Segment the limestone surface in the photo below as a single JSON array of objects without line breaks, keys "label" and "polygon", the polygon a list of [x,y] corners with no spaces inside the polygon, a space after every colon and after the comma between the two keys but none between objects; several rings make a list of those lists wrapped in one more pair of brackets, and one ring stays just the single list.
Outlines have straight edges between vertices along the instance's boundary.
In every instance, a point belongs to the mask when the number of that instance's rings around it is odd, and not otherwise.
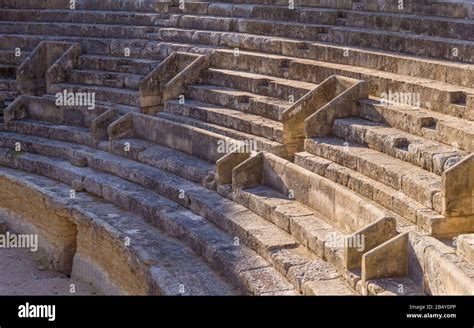
[{"label": "limestone surface", "polygon": [[474,295],[474,3],[463,1],[407,0],[401,5],[397,0],[199,0],[75,0],[0,0],[0,210],[8,214],[0,228],[37,234],[48,266],[89,284],[100,294],[155,295]]}]

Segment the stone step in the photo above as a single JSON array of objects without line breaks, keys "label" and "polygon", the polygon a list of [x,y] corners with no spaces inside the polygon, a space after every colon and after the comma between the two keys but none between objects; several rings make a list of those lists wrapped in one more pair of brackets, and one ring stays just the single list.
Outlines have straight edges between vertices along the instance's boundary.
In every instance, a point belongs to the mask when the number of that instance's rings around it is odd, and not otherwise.
[{"label": "stone step", "polygon": [[23,107],[25,111],[25,118],[45,122],[62,125],[67,125],[79,127],[90,128],[92,122],[99,116],[113,107],[97,103],[95,103],[93,107],[89,107],[89,104],[85,104],[76,106],[72,105],[58,104],[56,96],[50,95],[46,95],[41,97],[28,97],[24,98]]},{"label": "stone step", "polygon": [[247,113],[256,115],[267,118],[274,121],[281,121],[282,113],[292,105],[289,102],[275,98],[262,96],[252,93],[224,87],[212,85],[206,85],[201,84],[197,85],[191,85],[187,87],[186,96],[198,101],[229,108]]},{"label": "stone step", "polygon": [[216,69],[212,68],[202,72],[201,77],[203,84],[209,84],[221,86],[249,92],[263,96],[277,98],[285,101],[289,101],[293,100],[295,102],[317,86],[317,85],[311,83],[301,82],[295,80],[291,80],[270,76],[245,72],[222,69]]},{"label": "stone step", "polygon": [[[381,220],[392,227],[386,231],[394,232],[396,218],[404,221],[392,212],[336,183],[300,166],[272,154],[261,152],[246,161],[234,169],[233,173],[232,186],[234,193],[256,186],[265,185],[287,196],[282,196],[284,200],[293,199],[310,208],[333,225],[346,234],[353,234],[358,231],[363,230]],[[390,234],[384,237],[390,238],[394,236]],[[354,264],[361,264],[353,261],[348,260]],[[354,269],[354,265],[349,265]]]},{"label": "stone step", "polygon": [[387,126],[383,124],[358,118],[336,119],[333,126],[333,135],[350,142],[356,143],[391,156],[398,159],[418,166],[425,170],[441,175],[446,170],[464,158],[468,153],[453,147],[448,146],[435,141],[428,140],[424,138]]},{"label": "stone step", "polygon": [[10,104],[14,99],[14,95],[15,96],[12,92],[8,91],[4,91],[0,90],[0,130],[4,130],[4,111]]},{"label": "stone step", "polygon": [[73,36],[53,35],[42,35],[10,33],[0,33],[0,38],[3,48],[7,48],[14,49],[18,47],[22,49],[29,49],[34,48],[42,41],[53,41],[76,42],[80,43],[82,54],[110,55],[115,56],[124,56],[126,48],[128,49],[131,57],[135,57],[143,55],[149,59],[162,59],[163,57],[156,46],[158,43],[151,43],[141,39],[98,38],[89,36]]},{"label": "stone step", "polygon": [[[275,256],[279,251],[287,250],[291,253],[291,249],[297,248],[297,243],[289,236],[265,220],[260,218],[246,209],[219,195],[193,183],[160,170],[113,155],[98,151],[88,152],[80,150],[81,155],[87,157],[87,168],[113,174],[121,178],[116,191],[105,191],[103,183],[113,189],[115,177],[110,177],[94,182],[94,174],[90,172],[84,173],[84,185],[87,190],[103,197],[110,201],[114,200],[123,206],[133,208],[133,203],[140,204],[139,209],[148,213],[147,204],[157,204],[157,201],[150,200],[150,192],[154,191],[160,195],[188,207],[195,212],[221,227],[225,227],[227,232],[236,236],[245,244],[249,246],[280,270],[285,268],[282,261],[287,261],[289,255]],[[56,159],[48,162],[47,169],[43,174],[54,174],[66,180],[76,180],[79,168],[71,166],[72,172],[68,173],[60,173],[68,170],[68,162]],[[133,195],[138,193],[136,184],[146,188],[148,196]],[[284,291],[294,290],[290,284],[286,283]],[[19,156],[18,160],[12,161],[16,163],[21,162],[25,156]],[[127,180],[134,185],[127,186],[127,182],[121,179]],[[134,173],[130,174],[130,167],[134,167]],[[101,189],[97,189],[97,184],[102,185]],[[129,198],[136,197],[135,201]],[[75,154],[79,155],[77,148]],[[282,274],[287,274],[283,270]],[[25,163],[25,167],[29,164]]]},{"label": "stone step", "polygon": [[[14,100],[18,95],[18,91],[14,88],[12,89],[4,90],[0,90],[0,99]],[[13,85],[9,81],[8,85],[11,86]],[[4,79],[3,81],[5,81]]]},{"label": "stone step", "polygon": [[139,95],[137,90],[133,90],[111,87],[74,83],[60,83],[50,86],[49,92],[52,94],[59,93],[63,93],[66,89],[66,92],[71,93],[84,93],[95,94],[95,99],[99,101],[106,102],[114,104],[119,104],[131,106],[136,107],[140,107],[140,102]]},{"label": "stone step", "polygon": [[246,113],[239,111],[193,100],[187,99],[182,105],[179,100],[166,101],[165,106],[165,112],[176,115],[189,117],[206,122],[268,139],[276,142],[283,143],[283,127],[282,123],[255,115]]},{"label": "stone step", "polygon": [[[216,189],[215,182],[215,166],[205,161],[187,154],[183,152],[161,146],[145,140],[134,138],[122,139],[113,140],[111,144],[111,152],[140,162],[171,173],[183,178],[200,184],[211,189]],[[125,152],[127,146],[131,149]]]},{"label": "stone step", "polygon": [[[288,79],[298,81],[310,83],[315,83],[312,81],[318,81],[320,77],[310,77],[306,75],[299,76],[294,74],[302,72],[294,72],[292,65],[294,61],[298,61],[298,59],[279,55],[268,54],[263,51],[253,52],[240,50],[237,57],[235,51],[225,49],[217,48],[211,55],[212,68],[224,69],[231,67],[235,70],[257,74],[270,76],[286,80]],[[293,75],[296,79],[292,78]]]},{"label": "stone step", "polygon": [[[188,180],[208,186],[213,183],[215,172],[215,166],[209,163],[182,152],[161,146],[145,140],[134,138],[113,140],[109,150],[114,154],[169,172],[182,178]],[[37,134],[20,134],[12,132],[2,132],[0,136],[3,141],[3,145],[14,149],[16,142],[20,142],[22,148],[26,147],[28,152],[35,152],[68,160],[72,158],[72,153],[76,150],[85,149],[79,145],[71,144],[65,142],[77,142],[73,139],[57,138],[53,133],[49,139],[47,135]],[[9,127],[10,131],[15,131],[17,129]],[[104,150],[109,148],[104,145]]]},{"label": "stone step", "polygon": [[[309,40],[363,47],[368,47],[429,57],[433,57],[473,63],[472,50],[474,48],[474,41],[469,41],[419,35],[400,32],[391,32],[352,27],[348,27],[316,24],[305,24],[290,22],[248,19],[243,18],[235,19],[225,17],[193,15],[181,15],[176,26],[180,28],[229,32],[253,33],[259,35],[292,38],[299,40]],[[454,48],[463,49],[462,53],[454,57],[450,51]],[[420,48],[413,48],[408,45],[413,42],[424,46]]]},{"label": "stone step", "polygon": [[144,75],[106,71],[73,69],[66,72],[66,79],[69,84],[93,85],[114,88],[123,89],[138,90],[140,82],[144,79]]},{"label": "stone step", "polygon": [[[325,62],[321,62],[291,58],[286,57],[288,61],[286,70],[274,69],[275,73],[293,79],[319,83],[324,79],[335,74],[368,81],[371,94],[381,97],[386,97],[389,101],[392,94],[398,94],[410,96],[415,107],[424,107],[458,117],[472,119],[472,112],[466,108],[466,95],[474,93],[472,88],[457,87],[449,84],[394,74],[390,74],[353,66],[329,64]],[[237,61],[232,51],[218,50],[213,52],[213,66],[226,68],[235,65],[239,70],[250,71],[254,73],[259,73],[262,67],[269,68],[278,66],[268,65],[268,62],[281,57],[245,52],[240,52]],[[254,63],[265,62],[262,66]],[[405,93],[406,88],[410,91]]]},{"label": "stone step", "polygon": [[328,241],[330,237],[339,240],[346,234],[326,220],[319,217],[314,210],[267,186],[261,185],[256,187],[246,188],[233,193],[231,198],[285,231],[292,234],[301,244],[306,246],[319,257],[327,261],[336,268],[341,269],[343,258],[339,245],[332,245]]},{"label": "stone step", "polygon": [[[31,192],[37,192],[48,202],[56,205],[58,210],[73,212],[79,232],[85,235],[94,231],[94,236],[102,242],[78,238],[72,275],[86,281],[105,293],[109,293],[107,284],[98,277],[94,277],[87,269],[103,270],[109,279],[109,283],[118,284],[118,288],[125,294],[162,295],[237,295],[243,293],[235,285],[225,279],[202,258],[188,248],[186,244],[156,228],[145,219],[122,208],[86,192],[77,192],[74,199],[70,198],[70,186],[52,179],[25,171],[2,167],[0,171],[3,180],[7,179],[25,187]],[[91,267],[81,261],[85,255],[86,259],[100,258],[102,251],[111,256],[121,254],[114,261],[116,266],[124,266],[132,271],[126,275],[117,277],[117,271],[123,274],[127,270],[121,270],[109,265],[105,261],[99,260]],[[86,249],[96,246],[96,253],[88,254]],[[123,247],[123,239],[132,241],[127,247]],[[128,278],[134,280],[128,284],[123,281]],[[2,150],[2,157],[9,156]],[[28,160],[33,160],[32,155],[28,156]]]},{"label": "stone step", "polygon": [[1,63],[4,65],[18,66],[28,57],[29,53],[29,51],[24,51],[26,50],[18,49],[21,51],[16,51],[16,49],[0,49],[0,53]]},{"label": "stone step", "polygon": [[[189,181],[152,167],[127,160],[122,157],[101,153],[100,157],[94,155],[89,166],[105,172],[112,173],[132,182],[142,184],[167,198],[185,206],[221,227],[228,232],[238,237],[244,244],[249,245],[267,260],[271,261],[271,252],[280,249],[294,248],[297,244],[293,239],[271,224],[248,211],[243,207],[238,205],[214,192]],[[257,229],[252,232],[247,224],[251,224],[252,229]],[[130,172],[130,167],[134,167],[134,173]]]},{"label": "stone step", "polygon": [[0,78],[3,79],[8,79],[15,78],[16,74],[16,68],[15,66],[0,64]]},{"label": "stone step", "polygon": [[103,55],[108,55],[118,57],[124,57],[154,60],[163,60],[171,53],[179,48],[179,45],[167,44],[160,42],[143,39],[129,38],[99,38],[88,36],[40,35],[22,34],[10,34],[0,33],[0,40],[2,43],[2,48],[9,49],[15,49],[19,47],[22,49],[29,49],[34,48],[42,41],[76,42],[80,44],[82,54]]},{"label": "stone step", "polygon": [[164,23],[160,22],[167,18],[168,14],[162,13],[154,13],[122,11],[101,11],[97,10],[45,9],[41,10],[35,9],[6,9],[2,8],[0,11],[0,21],[33,22],[66,23],[80,23],[97,24],[147,26],[157,26]]},{"label": "stone step", "polygon": [[[293,8],[271,5],[241,5],[233,3],[232,5],[220,3],[198,3],[186,6],[181,12],[184,14],[203,14],[213,16],[269,20],[288,21],[307,24],[339,25],[393,31],[401,31],[418,34],[458,39],[472,39],[473,35],[467,35],[469,30],[472,29],[472,22],[464,19],[447,18],[428,16],[414,15],[395,13],[369,12],[339,9],[315,8],[296,6]],[[426,28],[421,28],[421,26],[426,26]],[[199,8],[195,7],[199,4]]]},{"label": "stone step", "polygon": [[[335,226],[333,222],[327,218],[323,218],[311,208],[302,204],[295,200],[289,199],[288,196],[269,187],[265,186],[256,186],[258,187],[246,188],[232,194],[232,199],[247,207],[255,213],[271,222],[289,233],[303,245],[309,249],[326,262],[329,271],[335,277],[340,275],[343,280],[355,290],[360,293],[362,292],[362,287],[360,283],[360,276],[357,269],[348,271],[344,266],[345,260],[343,253],[343,247],[339,241],[344,241],[348,235]],[[346,291],[349,286],[345,286]]]},{"label": "stone step", "polygon": [[[138,113],[140,112],[140,108],[135,106],[131,106],[122,104],[112,104],[108,101],[104,101],[96,100],[95,103],[94,109],[89,109],[89,106],[59,106],[53,105],[59,108],[64,107],[64,117],[68,117],[70,113],[73,118],[75,116],[75,112],[69,113],[67,112],[70,108],[74,111],[78,111],[82,113],[88,113],[85,115],[93,119],[98,115],[95,113],[102,113],[107,110],[114,108],[118,110],[120,115],[124,115],[131,112]],[[41,97],[49,102],[55,104],[57,98],[57,94],[46,94]],[[69,122],[68,120],[67,124],[76,125],[73,121]],[[43,116],[40,120],[46,120]],[[87,120],[87,126],[89,126],[89,120]]]},{"label": "stone step", "polygon": [[235,3],[230,4],[220,1],[211,3],[202,1],[195,1],[188,3],[178,11],[183,14],[203,14],[212,16],[252,18],[263,19],[301,21],[310,22],[311,18],[315,21],[322,20],[326,22],[335,22],[338,11],[333,9],[311,8],[305,8],[297,6],[291,10],[288,5],[284,6],[279,6],[271,4],[253,4],[251,5]]},{"label": "stone step", "polygon": [[[202,159],[214,165],[219,159],[235,149],[239,143],[244,143],[214,132],[196,127],[191,124],[180,123],[187,118],[164,113],[160,113],[155,116],[146,115],[141,113],[130,113],[108,127],[108,134],[110,140],[133,137],[149,141],[173,149],[181,151],[194,157]],[[247,148],[249,152],[253,144],[249,144]]]},{"label": "stone step", "polygon": [[[330,63],[346,65],[409,76],[434,80],[466,87],[472,87],[474,79],[474,68],[470,65],[443,60],[425,58],[393,52],[383,51],[367,48],[363,48],[346,45],[342,46],[319,42],[294,40],[290,38],[279,38],[271,36],[264,36],[246,33],[209,31],[172,28],[162,28],[159,32],[159,39],[165,41],[189,43],[240,49],[239,55],[244,51],[250,51],[295,57]],[[237,64],[241,61],[235,56],[235,51],[225,50],[219,50],[218,52],[230,52],[233,57],[227,56],[230,60]],[[363,70],[357,69],[358,72],[368,74]],[[266,64],[262,68],[273,67]],[[284,74],[285,70],[279,69]],[[268,56],[273,60],[273,56]]]},{"label": "stone step", "polygon": [[[337,2],[322,0],[300,0],[295,7],[316,7],[360,11],[378,12],[404,14],[410,14],[427,15],[465,19],[466,18],[473,18],[474,14],[472,13],[473,5],[465,1],[450,1],[452,0],[434,2],[430,0],[408,0],[404,1],[402,10],[398,0],[387,0],[381,3],[376,0],[366,0],[354,2],[350,0],[339,1]],[[257,4],[288,7],[288,0],[221,0],[218,2],[228,3]],[[203,0],[200,2],[214,2],[210,0]]]},{"label": "stone step", "polygon": [[[110,144],[110,151],[114,153],[172,173],[188,180],[200,183],[207,187],[214,189],[215,171],[214,165],[182,152],[168,148],[160,146],[151,142],[135,138],[113,140]],[[24,134],[27,139],[26,135],[55,139],[61,141],[73,142],[85,145],[91,145],[90,130],[86,128],[81,128],[76,126],[62,125],[56,122],[55,125],[43,121],[31,119],[24,119],[19,121],[11,121],[7,126],[6,130]],[[109,148],[106,144],[100,142],[99,147],[104,150]],[[34,140],[39,140],[38,138],[30,137]],[[21,139],[18,134],[16,139]]]},{"label": "stone step", "polygon": [[118,57],[95,55],[80,55],[77,68],[82,70],[89,69],[87,70],[105,71],[131,74],[146,75],[159,65],[161,62],[157,60],[153,60],[125,57]]},{"label": "stone step", "polygon": [[398,295],[403,296],[422,296],[427,295],[414,280],[409,277],[396,277],[394,278],[389,278],[377,279],[369,280],[367,287],[367,294],[375,296],[394,296]]},{"label": "stone step", "polygon": [[[176,188],[179,192],[180,187],[191,188],[190,190],[197,188],[203,192],[204,192],[203,197],[207,194],[202,187],[192,184],[195,187],[191,187],[191,182],[177,177],[173,178],[174,181],[169,180],[170,178],[168,173],[168,179],[163,176],[159,176],[167,173],[161,171],[155,168],[152,169],[150,166],[137,163],[124,158],[109,154],[102,151],[87,148],[84,151],[84,157],[86,153],[90,155],[97,154],[101,155],[93,160],[102,168],[102,164],[105,165],[103,169],[111,171],[109,173],[115,172],[118,174],[126,174],[131,173],[130,168],[133,167],[140,167],[156,174],[155,178],[164,183],[170,183],[170,186],[160,190],[167,193],[170,192],[168,196],[179,202],[184,202],[185,205],[187,202],[178,195],[183,193],[177,192],[176,194],[168,189],[169,187]],[[78,149],[82,149],[80,145],[74,145],[70,144],[66,147],[61,147],[63,153],[66,151],[77,151]],[[43,143],[44,147],[57,147],[56,144],[60,144],[60,142],[54,142],[50,140],[44,139]],[[122,167],[126,170],[119,170],[111,164],[111,165],[105,168],[107,161],[111,161],[116,165],[124,166]],[[48,154],[53,152],[55,157],[63,157],[66,155],[59,155],[57,151],[49,150]],[[27,137],[18,134],[13,140],[23,140]],[[50,136],[46,135],[41,137],[51,138],[61,140],[61,138],[56,138],[56,136],[52,134]],[[128,177],[135,180],[136,182],[141,181],[146,181],[141,179],[137,180],[132,176]],[[28,120],[24,120],[20,121],[12,121],[16,124],[21,122],[25,122]],[[225,203],[228,201],[223,199],[219,195],[219,199]],[[72,140],[70,142],[81,144],[82,143]],[[21,131],[20,134],[26,134]],[[35,149],[36,152],[41,150]],[[14,146],[14,142],[10,144]],[[148,160],[144,159],[144,163]],[[176,181],[177,178],[180,182]],[[34,142],[38,144],[38,141]],[[103,162],[104,159],[106,162]],[[128,167],[128,169],[124,168]]]},{"label": "stone step", "polygon": [[[21,156],[11,155],[11,150],[0,157],[3,165],[11,166],[50,177],[70,185],[80,181],[82,188],[95,195],[148,219],[155,225],[183,241],[204,257],[215,268],[252,294],[258,294],[273,293],[278,294],[295,293],[294,288],[264,260],[242,244],[236,245],[233,237],[223,232],[198,214],[194,213],[148,189],[132,182],[104,172],[98,168],[72,166],[67,160],[24,152]],[[37,147],[33,151],[38,152],[45,151]],[[270,279],[264,283],[261,279]],[[80,151],[76,148],[76,155]]]},{"label": "stone step", "polygon": [[442,211],[441,195],[442,185],[441,177],[432,173],[426,171],[414,165],[367,147],[363,144],[332,137],[325,137],[323,138],[313,138],[305,140],[305,151],[309,153],[334,162],[360,173],[393,189],[399,191],[422,205],[440,212]]},{"label": "stone step", "polygon": [[[113,0],[105,0],[98,2],[94,0],[83,0],[75,2],[75,10],[105,10],[128,11],[153,12],[166,12],[171,5],[171,1],[162,1],[158,2],[152,1],[145,1]],[[28,0],[0,0],[0,8],[25,9],[71,9],[69,1],[59,0],[49,0],[32,2]]]},{"label": "stone step", "polygon": [[411,107],[403,106],[394,106],[382,104],[379,99],[371,99],[369,100],[359,100],[359,115],[365,119],[386,124],[396,129],[403,131],[456,148],[464,150],[468,152],[474,152],[474,122],[458,118],[448,115],[424,109],[415,109]]},{"label": "stone step", "polygon": [[38,37],[29,35],[25,35],[11,34],[0,33],[0,38],[3,50],[8,51],[13,51],[17,48],[30,51],[34,49],[41,41]]},{"label": "stone step", "polygon": [[[357,269],[363,267],[363,256],[403,232],[422,231],[394,213],[373,201],[341,185],[301,167],[270,154],[262,152],[233,169],[232,190],[229,196],[294,236],[301,244],[312,243],[310,249],[333,265],[358,292],[365,287],[358,283],[357,278],[360,274]],[[219,192],[227,192],[221,187]]]},{"label": "stone step", "polygon": [[439,213],[415,201],[403,193],[388,186],[352,169],[329,160],[312,154],[308,152],[295,153],[295,164],[300,166],[307,170],[327,178],[352,190],[364,197],[371,200],[407,220],[432,233],[435,232],[433,227],[446,218]]},{"label": "stone step", "polygon": [[[288,79],[317,85],[332,75],[338,75],[368,81],[370,95],[385,99],[389,102],[396,102],[395,96],[399,96],[401,106],[406,103],[416,108],[424,108],[458,117],[472,120],[472,113],[466,106],[466,98],[468,94],[474,94],[473,84],[468,88],[440,82],[403,75],[383,72],[365,68],[347,65],[334,64],[318,61],[278,56],[271,56],[259,53],[240,51],[237,60],[231,50],[217,50],[212,55],[212,66],[221,69],[232,67],[237,70],[260,75],[262,70],[266,70],[266,74],[277,76],[282,79]],[[286,68],[281,68],[281,61],[286,58]]]},{"label": "stone step", "polygon": [[[305,281],[314,281],[315,284],[324,277],[318,268],[325,272],[332,270],[331,277],[335,280],[339,275],[324,262],[316,259],[307,254],[303,248],[297,247],[293,240],[268,222],[237,205],[230,207],[229,205],[234,203],[214,193],[212,195],[202,190],[197,190],[188,183],[184,182],[176,184],[174,188],[184,187],[183,191],[178,192],[192,198],[185,201],[177,194],[172,197],[179,199],[181,203],[189,204],[191,201],[196,202],[190,194],[196,192],[205,197],[200,200],[209,203],[204,206],[218,206],[220,211],[208,209],[201,209],[208,216],[213,213],[214,217],[219,212],[219,220],[224,219],[222,215],[226,216],[232,213],[226,214],[230,209],[237,221],[236,229],[251,229],[245,234],[239,233],[235,234],[244,241],[248,241],[248,245],[258,250],[281,274],[285,275],[300,292],[313,294],[317,291],[310,292],[316,287],[304,286]],[[145,207],[142,213],[150,213],[151,209],[147,208],[148,204],[161,204],[162,202],[151,199],[150,195],[140,197],[140,187],[134,184],[143,185],[149,194],[150,184],[141,178],[141,174],[154,176],[153,183],[158,179],[163,182],[171,179],[177,181],[171,176],[164,180],[161,172],[142,165],[127,163],[130,161],[124,159],[94,152],[86,155],[86,150],[76,149],[75,155],[80,157],[79,152],[87,157],[89,167],[103,172],[104,159],[108,161],[112,160],[111,167],[106,169],[106,171],[135,183],[131,184],[123,180],[116,182],[116,177],[99,178],[94,182],[88,179],[94,180],[94,174],[90,173],[85,177],[84,186],[89,192],[88,185],[92,184],[90,192],[97,193],[97,184],[102,184],[102,190],[98,192],[99,196],[105,197],[110,201],[117,198],[114,202],[123,206],[131,202],[130,208],[134,208],[133,204],[138,203]],[[326,290],[326,294],[353,294],[354,292],[339,279],[331,282]],[[139,175],[135,178],[130,176],[124,177],[118,172],[125,168],[134,167]],[[104,190],[103,182],[112,188],[118,184],[119,195]],[[58,169],[63,169],[69,165],[65,161],[62,165],[57,165]],[[113,166],[118,164],[118,160],[127,166],[120,165],[122,169]],[[157,191],[161,195],[163,188],[159,187]],[[194,215],[191,219],[197,220],[195,213],[187,216]],[[220,206],[227,208],[223,213]],[[316,272],[307,271],[312,267]],[[183,212],[174,208],[174,212]],[[200,223],[199,230],[204,230]],[[168,214],[170,205],[166,207]],[[66,150],[71,147],[61,147]],[[320,289],[317,294],[324,292]],[[205,228],[207,235],[210,232]],[[48,147],[54,147],[50,143]],[[38,147],[35,151],[41,151]],[[204,205],[198,205],[200,209]],[[55,170],[48,170],[49,173]],[[186,190],[191,187],[191,191]],[[214,241],[216,236],[212,236]],[[165,192],[173,192],[169,190]],[[131,196],[127,197],[131,192]]]},{"label": "stone step", "polygon": [[[251,294],[278,293],[295,292],[290,284],[265,261],[251,250],[242,245],[234,247],[233,238],[208,222],[202,217],[163,197],[158,194],[131,182],[125,180],[111,174],[104,173],[91,168],[74,166],[65,160],[29,153],[24,153],[19,156],[13,155],[7,149],[3,149],[0,156],[1,164],[18,169],[28,171],[54,179],[75,187],[81,189],[102,198],[111,203],[144,218],[173,237],[177,238],[190,247],[212,265],[214,269],[223,274],[235,284]],[[263,284],[265,278],[270,280]],[[69,187],[65,192],[69,193]]]},{"label": "stone step", "polygon": [[15,22],[0,21],[0,34],[19,34],[63,36],[78,37],[88,36],[92,37],[115,38],[139,38],[145,33],[151,33],[159,31],[155,27],[137,26],[132,27],[125,25],[90,24],[84,23],[58,23],[30,22],[26,21],[19,24]]},{"label": "stone step", "polygon": [[474,234],[468,234],[464,235],[459,235],[456,241],[457,247],[457,254],[461,257],[465,259],[467,261],[472,264],[474,264]]},{"label": "stone step", "polygon": [[0,79],[0,90],[3,91],[15,91],[16,89],[16,80],[14,79]]},{"label": "stone step", "polygon": [[89,128],[47,122],[29,119],[24,119],[20,120],[14,120],[7,123],[4,130],[20,134],[31,135],[58,140],[71,142],[86,145],[92,145],[92,140],[91,133]]},{"label": "stone step", "polygon": [[434,37],[438,37],[451,39],[470,40],[474,40],[474,36],[470,34],[466,31],[473,28],[473,24],[472,20],[452,18],[444,18],[425,15],[402,14],[388,13],[364,12],[349,11],[345,10],[342,13],[346,26],[365,28],[378,29],[395,32],[405,32]]},{"label": "stone step", "polygon": [[[156,116],[169,121],[178,123],[193,127],[221,135],[225,138],[232,140],[242,141],[248,147],[253,151],[260,151],[264,150],[283,157],[289,157],[286,147],[283,144],[250,134],[242,132],[229,128],[197,119],[169,113],[161,112]],[[219,145],[215,146],[219,148]],[[224,151],[223,155],[225,155]]]}]

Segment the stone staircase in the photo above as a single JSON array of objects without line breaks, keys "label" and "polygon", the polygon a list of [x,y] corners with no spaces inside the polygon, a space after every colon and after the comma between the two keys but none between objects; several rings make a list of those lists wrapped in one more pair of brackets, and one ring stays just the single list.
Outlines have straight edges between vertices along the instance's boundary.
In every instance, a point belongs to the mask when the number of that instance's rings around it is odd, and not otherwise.
[{"label": "stone staircase", "polygon": [[[65,92],[87,92],[96,94],[98,102],[116,104],[121,112],[136,111],[138,94],[138,82],[160,63],[166,54],[156,48],[157,42],[149,43],[140,37],[144,34],[158,32],[158,26],[167,20],[169,15],[165,11],[169,4],[165,3],[132,4],[112,2],[105,2],[97,6],[91,1],[77,1],[72,9],[68,1],[55,0],[32,4],[27,1],[2,1],[0,9],[0,38],[5,55],[1,70],[2,74],[1,89],[5,99],[13,100],[8,95],[15,92],[16,87],[13,81],[8,81],[15,78],[15,69],[41,41],[54,41],[77,42],[81,45],[82,54],[74,70],[68,71],[63,83],[58,83],[51,86],[50,93]],[[20,57],[13,56],[16,49],[21,53]]]},{"label": "stone staircase", "polygon": [[284,143],[282,116],[283,111],[289,107],[293,99],[299,99],[314,88],[315,84],[289,80],[267,75],[238,71],[238,67],[233,70],[212,67],[202,72],[199,84],[191,85],[187,88],[184,104],[179,99],[166,102],[164,112],[157,115],[161,117],[223,135],[230,138],[242,141],[254,141],[253,151],[265,150],[286,157],[291,156],[285,148]]},{"label": "stone staircase", "polygon": [[[0,134],[0,162],[5,183],[20,176],[28,188],[57,199],[61,209],[73,208],[78,232],[76,250],[69,271],[110,293],[140,294],[369,295],[474,294],[472,251],[473,214],[469,208],[474,142],[474,45],[472,4],[463,2],[405,1],[401,10],[397,1],[295,1],[295,8],[288,7],[288,1],[186,1],[183,9],[177,1],[76,1],[74,10],[64,0],[0,0],[0,97],[5,98],[5,123]],[[15,78],[16,68],[44,40],[79,43],[80,55],[69,61],[57,79],[46,85],[47,93],[17,96]],[[175,65],[177,75],[153,93],[163,92],[162,108],[156,113],[144,111],[142,84],[162,65]],[[96,107],[55,105],[57,93],[94,93]],[[201,55],[207,63],[196,72],[170,59],[177,52]],[[110,248],[121,261],[134,263],[133,271],[119,270],[103,259]],[[360,81],[362,93],[355,94],[345,85],[349,80]],[[130,237],[134,249],[120,249],[117,240]],[[347,89],[329,96],[332,82]],[[79,197],[79,202],[66,197],[72,189]],[[13,56],[16,48],[21,49],[22,57]],[[102,218],[90,229],[95,216]],[[89,242],[95,235],[101,244]]]}]

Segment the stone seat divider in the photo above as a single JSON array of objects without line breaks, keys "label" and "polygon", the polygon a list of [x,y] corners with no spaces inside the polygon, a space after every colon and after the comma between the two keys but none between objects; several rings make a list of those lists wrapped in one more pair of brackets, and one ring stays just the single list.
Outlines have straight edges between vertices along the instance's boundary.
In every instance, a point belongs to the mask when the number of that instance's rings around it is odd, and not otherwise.
[{"label": "stone seat divider", "polygon": [[[331,76],[306,94],[297,101],[282,112],[281,119],[283,127],[283,143],[287,149],[287,153],[291,159],[295,153],[303,149],[305,137],[305,126],[315,112],[323,110],[329,106],[333,106],[339,109],[333,113],[347,113],[354,112],[354,105],[356,101],[367,97],[368,93],[366,83],[364,82],[337,76]],[[231,183],[231,175],[232,169],[248,158],[250,154],[244,155],[238,148],[218,160],[217,167],[218,182],[222,185]]]},{"label": "stone seat divider", "polygon": [[[414,295],[434,292],[424,288],[445,288],[454,294],[472,294],[474,290],[469,275],[471,264],[459,259],[447,260],[446,254],[454,255],[455,251],[431,237],[427,237],[425,232],[405,222],[399,217],[376,204],[328,179],[268,153],[262,152],[234,168],[232,190],[227,190],[227,196],[243,205],[289,233],[304,245],[343,272],[343,276],[363,295],[393,295],[397,294]],[[437,274],[443,276],[452,274],[457,283],[450,288],[431,279],[431,270],[424,266],[432,261],[441,261],[444,265]],[[434,252],[423,256],[423,250],[428,245],[432,245]],[[421,277],[417,270],[421,265],[428,276]],[[364,250],[356,249],[362,239],[364,235]],[[466,249],[466,242],[461,238],[462,250]],[[461,255],[466,251],[459,251]]]},{"label": "stone seat divider", "polygon": [[[262,152],[250,158],[232,170],[232,185],[233,193],[231,198],[237,201],[294,236],[301,242],[309,246],[317,255],[333,264],[340,270],[351,270],[361,268],[362,254],[397,235],[395,218],[348,190],[332,182],[283,159],[267,153]],[[319,226],[321,230],[315,228]]]},{"label": "stone seat divider", "polygon": [[140,82],[139,90],[140,94],[140,102],[141,112],[146,114],[153,115],[163,110],[164,101],[175,98],[182,94],[186,85],[191,84],[197,79],[201,71],[209,66],[209,60],[205,55],[201,55],[178,52],[174,52],[163,61]]},{"label": "stone seat divider", "polygon": [[58,60],[64,62],[61,58],[66,58],[80,52],[80,48],[79,44],[71,43],[44,41],[39,44],[18,68],[17,73],[17,82],[19,91],[25,95],[40,96],[47,92],[48,76],[47,71],[51,69],[53,73],[57,73],[54,67]]}]

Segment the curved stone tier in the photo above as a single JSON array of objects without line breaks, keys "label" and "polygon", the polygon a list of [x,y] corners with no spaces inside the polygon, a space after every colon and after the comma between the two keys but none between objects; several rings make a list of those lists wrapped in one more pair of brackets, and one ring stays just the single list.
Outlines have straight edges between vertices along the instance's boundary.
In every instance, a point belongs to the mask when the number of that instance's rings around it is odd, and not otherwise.
[{"label": "curved stone tier", "polygon": [[406,0],[402,9],[397,0],[321,1],[253,0],[191,1],[76,0],[72,8],[69,0],[0,0],[0,212],[10,230],[39,234],[40,246],[55,269],[90,283],[103,294],[182,295],[470,295],[474,293],[474,82],[474,5],[461,1]]}]

